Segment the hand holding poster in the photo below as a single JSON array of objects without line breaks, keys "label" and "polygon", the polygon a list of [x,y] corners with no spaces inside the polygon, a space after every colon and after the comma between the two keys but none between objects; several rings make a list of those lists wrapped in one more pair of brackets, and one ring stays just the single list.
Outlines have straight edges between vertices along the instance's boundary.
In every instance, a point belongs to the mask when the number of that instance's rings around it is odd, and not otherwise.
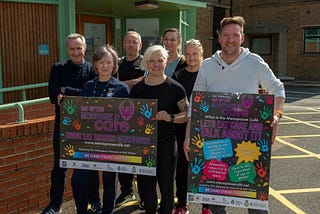
[{"label": "hand holding poster", "polygon": [[149,175],[156,175],[156,165],[157,155],[156,142],[157,124],[155,118],[157,110],[156,100],[146,99],[97,98],[79,97],[71,97],[65,96],[61,106],[60,141],[60,166],[67,168],[87,169]]},{"label": "hand holding poster", "polygon": [[190,151],[188,175],[188,201],[200,203],[250,208],[264,210],[268,210],[268,196],[272,129],[270,125],[273,119],[273,113],[274,97],[271,95],[218,93],[202,92],[193,92],[191,125],[190,136]]}]

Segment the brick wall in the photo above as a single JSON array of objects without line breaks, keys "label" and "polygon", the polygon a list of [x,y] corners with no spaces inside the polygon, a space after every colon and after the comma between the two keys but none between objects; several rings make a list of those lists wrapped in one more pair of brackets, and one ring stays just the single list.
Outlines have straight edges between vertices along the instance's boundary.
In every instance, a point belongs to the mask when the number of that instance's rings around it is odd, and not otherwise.
[{"label": "brick wall", "polygon": [[[52,141],[54,122],[54,116],[50,116],[27,121],[26,123],[18,124],[14,124],[0,125],[0,209],[0,213],[30,213],[42,210],[49,202],[49,191],[51,183],[50,175],[53,164],[53,158]],[[72,195],[70,181],[71,171],[68,172],[67,187],[64,198],[66,200],[71,199]],[[39,111],[34,109],[36,113]]]},{"label": "brick wall", "polygon": [[[297,80],[318,81],[320,80],[320,72],[319,54],[303,54],[303,28],[306,26],[320,26],[319,22],[320,4],[320,0],[249,0],[239,0],[233,1],[232,10],[234,15],[240,15],[244,17],[246,21],[246,27],[255,28],[259,29],[261,27],[256,27],[256,22],[258,19],[263,20],[263,26],[268,28],[281,27],[288,27],[287,41],[282,41],[282,43],[287,43],[287,59],[285,68],[287,77],[293,77]],[[217,7],[226,8],[226,16],[228,16],[230,11],[230,0],[224,0],[220,1],[216,0],[207,0],[207,7],[203,8],[197,9],[197,27],[196,38],[200,40],[204,48],[204,58],[211,56],[212,42],[212,17],[214,12],[213,7]],[[269,60],[267,57],[263,56],[270,64],[276,74],[278,73],[280,61],[283,64],[280,57],[278,57],[276,52],[279,36],[278,34],[273,34],[274,41],[273,51],[274,55]],[[250,36],[247,33],[245,46],[249,47]],[[252,36],[266,36],[262,33],[250,35]]]},{"label": "brick wall", "polygon": [[212,24],[210,20],[212,19],[212,7],[206,7],[208,8],[203,8],[197,9],[197,16],[196,27],[197,25],[196,39],[199,39],[203,47],[203,48],[204,54],[203,52],[204,59],[209,57],[212,56],[212,41],[213,43],[212,34]]},{"label": "brick wall", "polygon": [[255,27],[255,23],[257,19],[263,20],[263,26],[269,27],[276,26],[284,26],[288,27],[287,52],[288,56],[287,61],[287,76],[293,77],[297,80],[311,80],[320,81],[320,71],[319,54],[303,54],[303,30],[304,26],[315,26],[319,27],[320,2],[317,0],[311,0],[307,1],[301,0],[280,1],[276,0],[238,0],[233,2],[233,9],[234,15],[242,15],[246,20],[246,27]]},{"label": "brick wall", "polygon": [[[24,116],[26,120],[29,120],[42,117],[54,116],[55,112],[54,111],[54,105],[48,102],[47,103],[43,103],[30,106],[24,106]],[[6,110],[0,110],[0,125],[10,124],[15,123],[18,119],[18,111],[16,107],[15,108],[11,108]]]}]

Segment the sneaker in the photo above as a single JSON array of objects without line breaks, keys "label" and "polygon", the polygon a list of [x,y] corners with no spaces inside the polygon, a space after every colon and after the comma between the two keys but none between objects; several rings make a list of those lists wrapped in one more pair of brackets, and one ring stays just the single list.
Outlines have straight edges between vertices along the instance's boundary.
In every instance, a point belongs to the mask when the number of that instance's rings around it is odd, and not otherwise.
[{"label": "sneaker", "polygon": [[181,207],[177,209],[176,209],[174,213],[175,214],[189,214],[189,212],[187,208],[183,208]]},{"label": "sneaker", "polygon": [[135,196],[132,194],[126,195],[120,194],[120,195],[116,200],[116,207],[120,206],[130,201],[134,201],[135,200]]},{"label": "sneaker", "polygon": [[202,214],[212,214],[211,210],[208,208],[202,208]]},{"label": "sneaker", "polygon": [[42,211],[42,213],[40,214],[55,214],[62,213],[62,209],[59,207],[55,207],[50,204]]},{"label": "sneaker", "polygon": [[88,209],[88,213],[95,214],[101,214],[102,212],[101,203],[99,202],[95,202],[91,204],[90,209]]}]

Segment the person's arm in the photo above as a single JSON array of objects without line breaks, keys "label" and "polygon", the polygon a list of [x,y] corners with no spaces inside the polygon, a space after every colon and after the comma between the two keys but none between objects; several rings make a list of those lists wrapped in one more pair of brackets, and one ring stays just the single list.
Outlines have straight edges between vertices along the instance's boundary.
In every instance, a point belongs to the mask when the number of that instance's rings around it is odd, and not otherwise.
[{"label": "person's arm", "polygon": [[187,117],[188,105],[189,105],[187,97],[184,97],[182,100],[178,101],[177,105],[180,111],[179,113],[175,114],[169,114],[168,112],[164,111],[159,111],[156,115],[156,119],[159,120],[163,120],[167,122],[178,123],[184,123],[187,121]]},{"label": "person's arm", "polygon": [[144,79],[145,79],[145,76],[141,76],[141,77],[134,79],[123,81],[123,83],[125,83],[130,89],[139,82]]},{"label": "person's arm", "polygon": [[277,132],[278,125],[281,118],[283,114],[283,109],[285,101],[285,98],[283,97],[275,97],[274,109],[274,113],[273,120],[271,124],[272,129],[273,128],[271,141],[272,145],[275,141],[276,136]]},{"label": "person's arm", "polygon": [[78,81],[78,83],[77,85],[72,87],[72,86],[69,85],[65,87],[61,90],[64,90],[62,94],[70,96],[79,96],[82,90],[83,86],[84,83],[95,78],[97,76],[95,72],[92,67],[91,63],[85,62],[85,65],[83,65],[82,71],[79,71],[82,76],[81,76],[78,78],[74,78],[73,81]]},{"label": "person's arm", "polygon": [[189,161],[190,144],[190,135],[191,121],[191,117],[188,117],[188,121],[187,122],[185,134],[184,147],[183,147],[185,155],[187,161]]},{"label": "person's arm", "polygon": [[48,90],[50,101],[53,104],[59,104],[59,95],[61,95],[61,81],[59,77],[59,66],[58,64],[54,64],[51,69],[51,70],[48,83]]},{"label": "person's arm", "polygon": [[284,104],[285,102],[285,91],[284,84],[275,76],[273,72],[270,68],[267,63],[266,63],[261,59],[260,63],[258,65],[258,69],[257,69],[260,73],[261,80],[260,80],[262,88],[266,90],[269,94],[271,94],[275,96],[274,107],[274,113],[273,120],[271,124],[271,126],[273,129],[272,135],[271,142],[274,143],[276,137],[278,125],[280,118],[282,117]]}]

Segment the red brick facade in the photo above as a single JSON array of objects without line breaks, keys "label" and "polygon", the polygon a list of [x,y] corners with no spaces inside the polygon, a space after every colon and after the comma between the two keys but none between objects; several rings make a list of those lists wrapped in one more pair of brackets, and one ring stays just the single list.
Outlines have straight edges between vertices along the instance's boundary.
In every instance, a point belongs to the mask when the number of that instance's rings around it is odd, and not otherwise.
[{"label": "red brick facade", "polygon": [[204,56],[209,57],[212,53],[212,28],[214,7],[226,8],[226,17],[232,12],[232,15],[239,15],[244,17],[246,21],[246,39],[244,45],[246,47],[250,47],[250,38],[268,36],[272,37],[272,54],[262,56],[268,63],[278,77],[297,80],[316,81],[320,81],[320,54],[303,54],[303,42],[304,28],[312,26],[320,28],[319,16],[320,10],[320,2],[317,0],[288,0],[284,1],[272,0],[241,0],[233,1],[232,8],[230,6],[230,1],[224,0],[220,1],[214,0],[207,0],[207,8],[197,10],[197,29],[196,38],[200,39],[204,47]]},{"label": "red brick facade", "polygon": [[[43,209],[49,202],[49,191],[51,183],[51,172],[53,164],[53,158],[52,141],[54,122],[54,116],[44,117],[32,120],[28,120],[28,122],[19,124],[4,125],[0,125],[0,196],[0,213],[31,213]],[[68,172],[67,185],[64,199],[72,199],[70,179],[71,172]]]}]

